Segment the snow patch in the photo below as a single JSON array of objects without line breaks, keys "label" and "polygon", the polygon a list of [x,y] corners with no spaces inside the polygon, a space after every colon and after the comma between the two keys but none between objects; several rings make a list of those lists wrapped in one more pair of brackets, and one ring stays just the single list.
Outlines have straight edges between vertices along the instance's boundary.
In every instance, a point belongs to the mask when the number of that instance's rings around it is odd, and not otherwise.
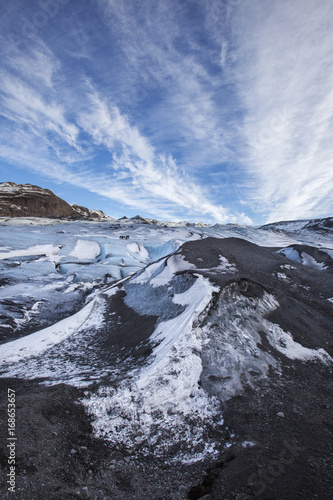
[{"label": "snow patch", "polygon": [[309,267],[319,270],[323,270],[326,269],[325,263],[323,262],[317,262],[313,257],[309,255],[305,252],[302,252],[300,256],[299,252],[296,249],[291,247],[292,248],[284,248],[276,252],[278,254],[282,254],[289,259],[302,264]]},{"label": "snow patch", "polygon": [[200,353],[202,346],[202,333],[200,328],[193,328],[193,324],[211,300],[214,289],[205,278],[199,276],[195,283],[187,292],[175,295],[174,300],[177,304],[187,305],[186,310],[175,319],[161,323],[151,337],[152,342],[160,342],[155,348],[151,357],[151,364],[139,372],[131,374],[132,380],[125,380],[118,389],[107,387],[101,389],[84,401],[87,408],[95,417],[93,424],[96,434],[116,443],[121,443],[131,449],[140,446],[148,451],[153,447],[155,456],[159,456],[168,451],[175,445],[183,444],[183,454],[177,453],[177,459],[183,462],[199,460],[208,454],[215,454],[213,443],[204,438],[207,428],[212,425],[214,418],[219,413],[219,403],[215,398],[208,395],[198,384],[202,369]]},{"label": "snow patch", "polygon": [[61,342],[71,335],[79,333],[81,327],[98,326],[102,320],[102,312],[105,304],[99,299],[95,299],[77,313],[67,318],[62,320],[51,326],[16,340],[0,345],[0,363],[5,367],[29,357],[34,356],[38,356],[55,345]]},{"label": "snow patch", "polygon": [[318,262],[311,256],[304,252],[302,252],[302,264],[315,269],[322,270],[326,269],[325,263],[323,262]]},{"label": "snow patch", "polygon": [[284,355],[293,360],[297,359],[303,361],[309,361],[318,359],[324,363],[331,363],[333,360],[329,354],[323,349],[312,349],[304,347],[300,344],[294,341],[290,333],[281,329],[279,325],[272,323],[265,319],[262,322],[266,330],[268,340],[273,347]]},{"label": "snow patch", "polygon": [[237,270],[236,266],[233,264],[229,262],[227,258],[221,255],[220,256],[219,258],[221,263],[220,264],[216,269],[223,273],[236,272]]},{"label": "snow patch", "polygon": [[296,262],[301,263],[302,263],[302,259],[299,254],[297,250],[293,248],[284,248],[276,252],[278,254],[282,254],[287,258]]},{"label": "snow patch", "polygon": [[180,305],[187,306],[183,312],[175,318],[160,323],[153,334],[151,335],[150,340],[158,344],[153,353],[154,360],[147,370],[147,373],[141,379],[140,384],[142,384],[145,377],[158,367],[159,363],[164,359],[174,344],[180,337],[185,329],[189,327],[198,316],[200,312],[206,308],[212,298],[212,293],[218,291],[218,288],[211,285],[208,280],[199,275],[194,284],[185,292],[181,294],[176,294],[173,298],[173,302]]},{"label": "snow patch", "polygon": [[[219,257],[220,263],[218,266],[209,268],[204,268],[200,267],[200,271],[203,271],[207,273],[213,273],[213,274],[217,271],[223,274],[233,273],[237,271],[237,267],[232,263],[229,262],[227,258],[221,255]],[[202,259],[198,257],[197,261],[202,261]]]},{"label": "snow patch", "polygon": [[156,271],[163,266],[165,261],[161,261],[163,262],[156,262],[144,268],[144,270],[138,273],[138,275],[132,279],[131,278],[131,283],[134,284],[143,284],[148,282]]},{"label": "snow patch", "polygon": [[10,259],[12,258],[28,256],[33,256],[44,255],[48,256],[50,260],[54,260],[54,257],[59,255],[60,245],[46,244],[44,245],[37,245],[30,247],[26,249],[18,250],[12,250],[5,252],[0,252],[0,260]]},{"label": "snow patch", "polygon": [[96,241],[78,239],[74,249],[69,255],[78,259],[87,260],[94,260],[99,256],[101,251],[100,246]]},{"label": "snow patch", "polygon": [[256,446],[256,444],[254,442],[250,441],[245,441],[243,442],[242,443],[242,447],[247,448],[252,448]]},{"label": "snow patch", "polygon": [[278,278],[283,280],[287,282],[290,282],[291,281],[290,278],[287,277],[286,274],[278,272],[277,271],[277,276]]},{"label": "snow patch", "polygon": [[142,262],[146,262],[149,258],[149,254],[146,248],[143,246],[137,243],[129,243],[131,244],[127,244],[127,250],[130,255],[135,258]]},{"label": "snow patch", "polygon": [[169,283],[177,272],[187,271],[185,270],[195,269],[195,266],[185,260],[184,256],[178,254],[174,254],[165,260],[166,265],[160,267],[161,272],[155,276],[151,280],[150,278],[150,283],[153,287],[157,287],[165,285]]},{"label": "snow patch", "polygon": [[114,296],[119,290],[117,286],[115,286],[111,288],[104,291],[103,290],[103,295],[104,295],[108,297]]}]

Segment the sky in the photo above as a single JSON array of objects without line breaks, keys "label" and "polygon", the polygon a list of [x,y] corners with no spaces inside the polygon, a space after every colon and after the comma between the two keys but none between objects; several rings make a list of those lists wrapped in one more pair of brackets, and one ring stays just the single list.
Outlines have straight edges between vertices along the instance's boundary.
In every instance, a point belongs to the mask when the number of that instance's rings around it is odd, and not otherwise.
[{"label": "sky", "polygon": [[179,220],[260,225],[268,222],[333,216],[333,0],[7,0],[0,3],[0,181],[35,184],[50,189],[68,202],[102,210],[113,217],[140,215],[165,220]]}]

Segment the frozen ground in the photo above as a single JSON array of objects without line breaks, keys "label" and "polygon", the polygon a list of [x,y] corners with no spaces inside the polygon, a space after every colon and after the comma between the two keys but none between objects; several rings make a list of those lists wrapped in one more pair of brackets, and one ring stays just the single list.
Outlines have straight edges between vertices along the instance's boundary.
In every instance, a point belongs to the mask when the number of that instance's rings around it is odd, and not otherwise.
[{"label": "frozen ground", "polygon": [[[82,402],[92,419],[94,436],[134,457],[156,457],[170,464],[190,464],[214,462],[235,445],[238,436],[228,432],[225,414],[236,399],[254,393],[253,402],[272,378],[279,388],[290,367],[322,373],[328,378],[333,366],[332,354],[333,240],[330,228],[309,226],[309,221],[258,228],[231,225],[210,227],[149,225],[126,222],[62,222],[42,219],[1,219],[0,224],[0,377],[10,379],[37,380],[49,388],[64,383],[80,388]],[[241,446],[245,453],[256,446]]]}]

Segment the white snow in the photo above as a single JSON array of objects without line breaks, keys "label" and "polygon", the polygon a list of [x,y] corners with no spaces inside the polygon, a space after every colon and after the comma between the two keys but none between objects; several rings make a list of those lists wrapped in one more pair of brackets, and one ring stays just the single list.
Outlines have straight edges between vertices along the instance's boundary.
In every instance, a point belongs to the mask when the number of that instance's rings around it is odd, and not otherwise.
[{"label": "white snow", "polygon": [[304,347],[300,344],[294,341],[290,332],[284,332],[279,325],[272,323],[265,319],[263,321],[263,325],[266,329],[267,337],[271,345],[277,350],[289,358],[293,360],[297,359],[302,361],[319,360],[325,363],[332,363],[333,360],[329,354],[323,349],[312,349]]},{"label": "white snow", "polygon": [[220,254],[219,260],[220,258],[220,264],[216,269],[222,272],[223,273],[236,272],[237,269],[235,265],[229,262],[227,258],[221,255]]},{"label": "white snow", "polygon": [[283,280],[287,282],[290,282],[291,281],[290,278],[287,277],[286,274],[278,272],[277,271],[277,276],[278,278]]},{"label": "white snow", "polygon": [[17,193],[15,192],[24,193],[35,193],[40,194],[42,191],[44,195],[49,195],[49,193],[41,188],[40,187],[29,184],[23,184],[25,185],[20,184],[7,182],[2,182],[4,183],[0,183],[0,192],[9,193]]},{"label": "white snow", "polygon": [[66,290],[64,290],[64,293],[70,293],[74,291],[79,290],[84,291],[93,290],[94,286],[96,286],[96,283],[92,282],[91,284],[90,282],[86,283],[78,282],[80,283],[74,283],[70,284]]},{"label": "white snow", "polygon": [[233,273],[237,271],[237,267],[233,264],[229,262],[227,258],[221,255],[219,257],[220,263],[218,266],[209,268],[200,268],[201,271],[205,271],[207,273],[214,273],[217,271],[222,274],[226,274]]},{"label": "white snow", "polygon": [[287,269],[289,270],[296,269],[296,267],[289,264],[284,264],[280,266],[282,270],[283,269]]},{"label": "white snow", "polygon": [[130,254],[135,256],[141,260],[142,261],[147,261],[149,257],[149,253],[145,247],[137,243],[129,243],[131,244],[127,244],[127,249]]},{"label": "white snow", "polygon": [[25,358],[40,355],[55,345],[61,342],[71,335],[78,333],[83,325],[87,328],[88,325],[99,325],[102,319],[103,302],[98,298],[87,305],[77,313],[56,323],[51,326],[16,340],[0,345],[0,361],[4,366],[19,362]]},{"label": "white snow", "polygon": [[212,297],[212,293],[219,289],[211,285],[208,280],[199,275],[197,279],[190,289],[183,293],[174,295],[173,300],[174,303],[187,306],[183,313],[172,319],[160,323],[155,331],[150,338],[152,342],[158,342],[158,346],[154,350],[154,360],[147,370],[147,373],[141,379],[140,384],[142,384],[145,377],[154,370],[165,357],[186,328],[192,324],[194,320],[208,305]]},{"label": "white snow", "polygon": [[150,283],[153,287],[157,287],[165,285],[169,283],[178,271],[179,272],[196,268],[194,265],[185,260],[184,256],[176,254],[166,259],[166,264],[161,272],[157,275],[154,278],[150,279]]},{"label": "white snow", "polygon": [[132,284],[143,284],[149,281],[152,275],[162,266],[164,266],[164,259],[161,263],[161,261],[153,263],[146,267],[143,271],[139,273],[137,277],[134,277],[131,281]]},{"label": "white snow", "polygon": [[76,259],[88,260],[92,260],[97,258],[100,254],[100,245],[95,241],[79,239],[76,243],[76,245],[73,251],[69,255],[78,258]]},{"label": "white snow", "polygon": [[321,263],[317,262],[313,257],[309,255],[305,252],[302,252],[300,256],[299,253],[296,249],[292,248],[284,248],[280,250],[276,252],[276,253],[285,255],[287,258],[296,262],[301,263],[306,266],[311,267],[315,269],[322,270],[326,268],[325,263],[321,262]]},{"label": "white snow", "polygon": [[169,257],[158,261],[153,263],[148,266],[137,276],[131,280],[131,284],[143,284],[149,282],[150,286],[156,287],[163,286],[169,283],[178,271],[179,272],[188,270],[196,268],[195,266],[185,260],[184,256],[178,254],[174,254]]},{"label": "white snow", "polygon": [[302,263],[302,259],[299,254],[298,251],[293,248],[284,248],[280,250],[275,253],[280,253],[284,255],[289,259],[299,263]]},{"label": "white snow", "polygon": [[112,287],[108,289],[103,291],[103,295],[107,296],[108,297],[114,296],[118,291],[118,287],[117,286],[113,286],[115,287]]},{"label": "white snow", "polygon": [[323,262],[318,262],[311,256],[304,252],[302,252],[302,264],[315,269],[322,270],[326,269],[325,263]]},{"label": "white snow", "polygon": [[88,409],[95,417],[93,424],[96,435],[105,437],[113,442],[120,442],[131,448],[146,442],[149,447],[153,447],[155,456],[158,456],[173,445],[183,442],[188,449],[188,453],[178,455],[177,459],[185,463],[201,459],[208,454],[215,454],[213,443],[203,440],[206,427],[210,425],[219,408],[218,402],[199,387],[198,383],[202,369],[200,354],[202,343],[202,331],[198,328],[193,328],[194,321],[206,307],[211,299],[214,288],[200,275],[194,285],[186,292],[175,296],[175,302],[187,306],[186,310],[176,318],[160,324],[150,339],[162,341],[154,350],[150,366],[132,375],[132,380],[124,381],[119,389],[107,388],[101,389],[84,402]]},{"label": "white snow", "polygon": [[11,250],[4,252],[0,252],[0,260],[8,259],[25,256],[32,256],[45,255],[52,259],[53,257],[58,255],[60,249],[59,245],[48,244],[44,245],[37,245],[30,247],[26,249],[18,250]]}]

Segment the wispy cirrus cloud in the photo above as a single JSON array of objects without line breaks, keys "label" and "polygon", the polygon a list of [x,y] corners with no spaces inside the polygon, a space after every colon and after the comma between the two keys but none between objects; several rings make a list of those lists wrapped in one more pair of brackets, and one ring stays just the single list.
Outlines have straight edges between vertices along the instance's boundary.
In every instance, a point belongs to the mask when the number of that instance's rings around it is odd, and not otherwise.
[{"label": "wispy cirrus cloud", "polygon": [[255,187],[248,192],[248,197],[256,206],[260,205],[265,216],[269,221],[328,215],[332,209],[333,177],[333,65],[331,56],[333,45],[333,3],[325,0],[317,3],[307,0],[268,2],[244,0],[237,5],[232,20],[234,42],[230,56],[231,62],[229,69],[245,110],[240,137],[244,144],[243,157],[245,168],[256,181]]},{"label": "wispy cirrus cloud", "polygon": [[111,214],[118,204],[163,218],[249,223],[252,218],[257,223],[269,220],[327,215],[331,209],[332,168],[332,70],[330,61],[332,13],[331,2],[322,0],[319,7],[309,0],[296,0],[292,3],[259,0],[205,1],[98,0],[62,2],[54,16],[48,16],[46,25],[23,32],[17,20],[33,23],[41,4],[34,0],[28,4],[14,0],[2,7],[5,13],[0,22],[4,34],[0,40],[2,59],[0,90],[1,115],[0,120],[1,146],[0,153],[4,163],[16,164],[58,182],[65,182],[103,196],[108,204],[100,207]]},{"label": "wispy cirrus cloud", "polygon": [[160,143],[172,141],[185,158],[184,167],[193,170],[206,168],[213,164],[236,158],[231,144],[234,136],[235,122],[225,119],[230,110],[232,93],[225,93],[224,82],[219,64],[219,48],[202,24],[208,14],[201,2],[185,2],[180,4],[172,0],[161,2],[133,2],[104,0],[102,11],[107,20],[109,29],[116,35],[126,61],[126,78],[131,82],[131,86],[139,86],[149,94],[156,95],[156,100],[153,104],[146,102],[152,122],[152,128],[148,130]]},{"label": "wispy cirrus cloud", "polygon": [[116,106],[108,105],[96,92],[92,91],[89,93],[90,107],[90,112],[84,112],[79,115],[78,122],[84,131],[92,137],[96,144],[105,146],[112,155],[112,167],[116,172],[116,177],[122,181],[130,181],[131,189],[131,196],[136,199],[141,198],[144,193],[147,200],[165,200],[171,203],[193,211],[211,215],[217,221],[224,222],[232,217],[223,206],[214,205],[205,197],[202,188],[185,175],[181,175],[174,159],[169,155],[157,153],[147,139],[141,135],[137,127],[131,125],[126,116],[122,115]]},{"label": "wispy cirrus cloud", "polygon": [[[235,221],[236,217],[220,204],[214,204],[190,175],[179,169],[172,155],[157,150],[150,142],[118,107],[108,99],[107,94],[96,90],[93,84],[86,76],[77,81],[72,93],[68,91],[68,82],[63,77],[61,65],[52,53],[38,52],[35,48],[26,54],[22,64],[22,55],[7,57],[7,68],[1,73],[1,93],[2,115],[11,131],[9,140],[8,134],[3,136],[2,157],[41,173],[54,179],[72,183],[137,209],[142,208],[151,213],[163,216],[171,214],[176,218],[180,210],[189,217],[208,217],[219,222]],[[93,160],[95,147],[104,149],[110,154],[102,169],[96,169]],[[42,63],[36,67],[45,68],[45,75],[38,71],[32,86],[30,72],[20,71],[36,62]],[[22,143],[23,138],[28,138],[23,148],[17,149],[17,145]],[[243,222],[250,220],[244,215]],[[67,90],[62,94],[63,87]]]}]

